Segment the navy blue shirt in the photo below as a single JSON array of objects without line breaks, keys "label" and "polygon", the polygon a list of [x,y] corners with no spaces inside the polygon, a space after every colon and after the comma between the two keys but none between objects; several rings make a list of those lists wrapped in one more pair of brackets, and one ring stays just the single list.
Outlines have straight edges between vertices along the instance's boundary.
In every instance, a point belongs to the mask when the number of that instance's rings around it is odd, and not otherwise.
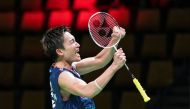
[{"label": "navy blue shirt", "polygon": [[51,66],[49,70],[50,74],[50,84],[51,92],[52,108],[55,109],[95,109],[95,105],[93,100],[91,98],[76,96],[71,94],[69,100],[65,101],[63,101],[60,91],[60,88],[58,82],[58,78],[60,74],[61,73],[66,70],[67,71],[68,71],[74,75],[76,77],[80,79],[81,79],[79,74],[73,69],[72,71],[67,69],[62,69],[55,67]]}]

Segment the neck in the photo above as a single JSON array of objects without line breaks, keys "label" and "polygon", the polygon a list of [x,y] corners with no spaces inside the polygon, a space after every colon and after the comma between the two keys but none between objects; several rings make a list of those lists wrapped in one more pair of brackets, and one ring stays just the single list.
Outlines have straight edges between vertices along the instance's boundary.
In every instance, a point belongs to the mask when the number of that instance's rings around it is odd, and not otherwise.
[{"label": "neck", "polygon": [[56,61],[55,64],[56,67],[61,68],[65,68],[71,70],[71,66],[68,62],[64,61]]}]

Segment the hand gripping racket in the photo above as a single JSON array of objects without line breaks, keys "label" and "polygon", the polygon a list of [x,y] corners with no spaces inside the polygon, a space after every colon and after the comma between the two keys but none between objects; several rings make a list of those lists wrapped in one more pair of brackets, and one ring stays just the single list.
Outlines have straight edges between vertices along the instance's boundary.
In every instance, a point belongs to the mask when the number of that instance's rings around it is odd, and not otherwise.
[{"label": "hand gripping racket", "polygon": [[[113,29],[115,26],[119,27],[118,23],[117,22],[112,16],[105,12],[98,12],[94,14],[90,17],[90,18],[88,22],[88,26],[89,32],[91,36],[91,37],[95,43],[99,46],[103,48],[109,48],[114,47],[114,48],[117,52],[117,49],[115,45],[119,42],[121,37],[118,38],[118,40],[112,41],[111,45],[110,42],[112,39],[112,35]],[[129,73],[133,79],[133,82],[138,90],[142,96],[144,100],[144,102],[148,102],[150,99],[147,95],[145,91],[142,87],[138,80],[137,80],[133,74],[129,69],[129,68],[125,62],[125,66]]]}]

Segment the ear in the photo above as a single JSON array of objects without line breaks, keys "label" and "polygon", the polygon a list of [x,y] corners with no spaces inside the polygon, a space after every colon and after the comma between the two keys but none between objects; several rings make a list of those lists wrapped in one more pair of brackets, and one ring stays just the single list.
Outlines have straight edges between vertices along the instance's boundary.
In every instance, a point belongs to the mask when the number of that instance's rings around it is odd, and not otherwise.
[{"label": "ear", "polygon": [[56,49],[56,53],[61,56],[65,55],[64,54],[63,50],[61,49]]}]

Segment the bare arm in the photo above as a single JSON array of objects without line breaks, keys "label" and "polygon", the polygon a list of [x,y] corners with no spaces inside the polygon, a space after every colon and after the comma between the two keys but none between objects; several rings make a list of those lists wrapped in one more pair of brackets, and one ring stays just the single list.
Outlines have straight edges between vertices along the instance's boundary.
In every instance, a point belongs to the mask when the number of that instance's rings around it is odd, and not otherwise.
[{"label": "bare arm", "polygon": [[[123,66],[126,60],[125,55],[122,50],[118,50],[115,54],[113,63],[104,71],[102,75],[101,75],[95,80],[91,82],[87,83],[82,80],[79,79],[74,77],[72,74],[66,71],[60,74],[59,79],[58,81],[61,88],[61,89],[71,93],[72,94],[79,96],[88,97],[92,98],[93,97],[97,95],[106,85],[110,80],[116,72],[119,69]],[[98,87],[97,85],[98,83]]]},{"label": "bare arm", "polygon": [[[93,71],[101,68],[107,65],[111,60],[115,51],[113,47],[111,48],[105,48],[99,53],[94,57],[87,58],[82,60],[79,62],[77,62],[76,67],[77,71],[82,75]],[[113,35],[115,39],[113,39],[113,41],[114,43],[114,40],[118,40],[118,39],[121,34],[122,39],[125,35],[125,29],[121,28],[120,27],[120,32],[118,32],[118,30],[114,28],[113,30],[114,30],[112,34]]]}]

